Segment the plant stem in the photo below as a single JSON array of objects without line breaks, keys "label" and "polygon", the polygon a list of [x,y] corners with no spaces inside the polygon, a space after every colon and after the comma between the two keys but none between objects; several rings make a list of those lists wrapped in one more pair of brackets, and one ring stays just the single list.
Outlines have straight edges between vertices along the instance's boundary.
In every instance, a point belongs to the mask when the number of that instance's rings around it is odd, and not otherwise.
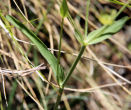
[{"label": "plant stem", "polygon": [[86,47],[87,46],[82,46],[80,50],[79,54],[76,59],[74,63],[72,65],[68,73],[67,74],[66,78],[65,79],[62,84],[63,88],[70,77],[72,73],[76,67],[76,66],[81,58],[82,55]]},{"label": "plant stem", "polygon": [[131,0],[128,0],[127,3],[122,6],[114,18],[114,20],[120,15],[123,10],[127,7]]},{"label": "plant stem", "polygon": [[[59,45],[58,50],[59,50],[58,54],[58,58],[57,67],[57,74],[59,74],[58,72],[59,72],[58,68],[59,69],[60,58],[61,54],[61,46],[63,33],[63,32],[64,18],[62,17],[61,29],[60,34]],[[57,110],[59,102],[60,102],[61,98],[61,97],[63,90],[61,87],[59,90],[59,94],[58,94],[56,103],[54,109],[55,110]],[[57,80],[59,85],[59,76],[57,75]]]},{"label": "plant stem", "polygon": [[85,31],[84,29],[85,33],[85,37],[84,35],[85,39],[87,37],[88,29],[88,22],[89,10],[90,0],[87,1],[86,14],[85,27]]},{"label": "plant stem", "polygon": [[58,106],[60,102],[61,98],[64,88],[63,86],[63,88],[59,88],[59,92],[57,98],[54,108],[54,110],[58,110]]},{"label": "plant stem", "polygon": [[[58,50],[59,50],[58,53],[58,58],[57,62],[58,60],[57,64],[57,74],[60,74],[58,72],[59,72],[58,68],[59,69],[60,58],[61,54],[61,46],[63,33],[63,28],[64,22],[64,18],[62,18],[61,28],[60,33],[59,45]],[[57,80],[59,84],[59,75],[57,75]]]},{"label": "plant stem", "polygon": [[62,86],[60,86],[59,93],[57,97],[57,100],[55,105],[54,110],[57,110],[58,106],[58,105],[60,102],[61,98],[64,88],[65,85],[73,72],[76,67],[78,63],[81,58],[81,56],[82,56],[84,51],[86,47],[87,46],[82,46],[80,50],[79,54],[74,62],[71,67],[68,73],[67,74],[66,78],[65,79],[62,84]]},{"label": "plant stem", "polygon": [[[81,58],[81,57],[83,54],[86,47],[87,46],[83,44],[80,50],[79,54],[74,62],[70,68],[70,69],[65,78],[62,84],[61,86],[60,84],[59,93],[57,97],[57,100],[54,107],[54,110],[57,110],[58,108],[58,106],[60,102],[61,98],[64,88],[65,85],[69,79],[71,75],[76,67],[78,63]],[[87,3],[86,14],[85,29],[85,36],[83,37],[86,37],[88,32],[88,22],[89,10],[90,0],[88,0]],[[58,59],[58,63],[59,65],[60,57],[61,43],[61,37],[60,38],[59,50]],[[64,19],[62,19],[61,31],[61,35],[60,36],[62,36],[63,32],[62,34],[63,30],[63,25]],[[70,20],[73,25],[74,25],[73,19],[72,21],[70,14],[69,16]]]},{"label": "plant stem", "polygon": [[62,18],[61,28],[60,35],[59,45],[58,50],[59,48],[58,57],[58,65],[60,61],[61,50],[61,46],[63,34],[63,28],[64,22],[64,18]]}]

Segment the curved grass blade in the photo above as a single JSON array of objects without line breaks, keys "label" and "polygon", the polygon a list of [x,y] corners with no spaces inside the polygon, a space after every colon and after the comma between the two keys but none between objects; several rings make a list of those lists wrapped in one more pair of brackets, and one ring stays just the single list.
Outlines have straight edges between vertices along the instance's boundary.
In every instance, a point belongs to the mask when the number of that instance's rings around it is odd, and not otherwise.
[{"label": "curved grass blade", "polygon": [[[64,78],[64,74],[63,69],[59,64],[58,74],[57,71],[57,60],[55,56],[49,51],[44,43],[31,31],[23,24],[13,17],[9,15],[6,16],[6,17],[9,22],[11,23],[22,32],[35,44],[39,51],[42,55],[47,61],[51,67],[54,73],[58,83],[62,82]],[[57,76],[61,76],[59,77],[57,79]]]}]

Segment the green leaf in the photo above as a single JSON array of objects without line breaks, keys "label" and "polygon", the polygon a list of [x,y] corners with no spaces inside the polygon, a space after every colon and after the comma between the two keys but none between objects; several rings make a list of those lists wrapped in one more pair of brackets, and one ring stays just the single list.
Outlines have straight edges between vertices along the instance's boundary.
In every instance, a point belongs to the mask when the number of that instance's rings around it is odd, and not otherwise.
[{"label": "green leaf", "polygon": [[68,10],[67,1],[65,0],[63,0],[61,5],[60,8],[60,13],[63,18],[68,16]]},{"label": "green leaf", "polygon": [[113,35],[110,34],[108,35],[104,35],[95,39],[88,43],[88,45],[91,45],[96,44],[102,41],[107,39]]},{"label": "green leaf", "polygon": [[81,33],[76,29],[75,30],[75,36],[77,40],[78,40],[80,44],[83,44],[83,37]]},{"label": "green leaf", "polygon": [[79,43],[83,45],[84,43],[83,36],[79,30],[78,29],[78,28],[75,23],[70,14],[69,12],[67,16],[67,17],[70,22],[74,28],[74,33],[75,37],[78,41]]},{"label": "green leaf", "polygon": [[86,45],[89,45],[98,43],[104,40],[109,38],[110,37],[114,34],[118,32],[123,26],[129,18],[127,17],[123,17],[123,18],[117,21],[116,21],[111,25],[107,25],[103,26],[100,28],[90,33],[89,34],[86,39],[85,42]]},{"label": "green leaf", "polygon": [[96,38],[100,36],[101,36],[101,35],[107,27],[107,26],[108,25],[104,26],[96,30],[89,33],[87,37],[85,42],[89,44],[89,42],[90,42]]},{"label": "green leaf", "polygon": [[117,33],[119,30],[120,32],[120,30],[126,22],[128,19],[129,21],[129,17],[124,17],[120,19],[121,20],[116,21],[105,30],[103,34],[109,34],[107,33],[113,34]]},{"label": "green leaf", "polygon": [[[12,23],[15,27],[22,31],[31,41],[35,44],[39,51],[42,55],[47,61],[51,67],[53,71],[58,82],[59,84],[59,82],[64,80],[64,74],[63,69],[59,64],[59,71],[57,74],[57,60],[55,56],[51,53],[43,42],[31,31],[23,24],[13,17],[9,15],[6,16],[6,17],[8,21]],[[57,77],[57,76],[63,76],[58,78]]]},{"label": "green leaf", "polygon": [[[64,79],[65,78],[63,68],[62,70],[60,65],[59,64],[58,71],[59,74],[57,74],[57,80],[59,85],[61,86]],[[64,74],[61,74],[62,73]]]}]

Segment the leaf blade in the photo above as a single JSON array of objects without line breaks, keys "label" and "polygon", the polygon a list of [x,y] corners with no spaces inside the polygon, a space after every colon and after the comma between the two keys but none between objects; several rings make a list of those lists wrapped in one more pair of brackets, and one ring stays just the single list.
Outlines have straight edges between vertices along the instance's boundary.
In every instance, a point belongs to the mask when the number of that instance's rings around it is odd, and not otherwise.
[{"label": "leaf blade", "polygon": [[113,35],[114,34],[118,32],[119,30],[120,32],[120,30],[126,22],[126,21],[130,19],[127,17],[123,17],[123,18],[117,21],[116,21],[111,25],[107,25],[103,26],[100,28],[94,31],[89,33],[88,37],[86,38],[85,43],[87,45],[95,44],[107,39]]},{"label": "leaf blade", "polygon": [[67,1],[65,0],[63,0],[61,5],[60,8],[60,13],[63,18],[68,16],[68,10]]},{"label": "leaf blade", "polygon": [[62,80],[64,79],[64,74],[63,69],[60,65],[60,71],[57,73],[57,60],[55,56],[50,52],[45,44],[31,31],[23,24],[13,17],[9,15],[8,16],[7,14],[6,19],[22,32],[34,43],[41,54],[46,60],[48,62],[52,69],[55,75],[55,76],[57,80],[57,74],[62,74],[63,75],[63,79],[59,79]]}]

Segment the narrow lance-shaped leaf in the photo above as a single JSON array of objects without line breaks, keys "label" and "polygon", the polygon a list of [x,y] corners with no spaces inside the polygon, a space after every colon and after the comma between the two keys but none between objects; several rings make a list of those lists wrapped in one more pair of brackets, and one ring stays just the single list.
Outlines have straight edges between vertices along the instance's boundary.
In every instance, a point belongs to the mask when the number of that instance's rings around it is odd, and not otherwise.
[{"label": "narrow lance-shaped leaf", "polygon": [[100,42],[104,40],[109,38],[110,37],[114,34],[118,32],[119,30],[120,32],[120,30],[126,22],[126,21],[130,19],[127,17],[123,17],[123,18],[117,21],[116,21],[111,25],[106,25],[90,33],[89,34],[85,40],[85,44],[88,45],[95,44]]},{"label": "narrow lance-shaped leaf", "polygon": [[81,45],[82,43],[83,45],[83,37],[81,33],[78,29],[70,14],[69,12],[67,17],[70,22],[74,28],[74,33],[75,37]]},{"label": "narrow lance-shaped leaf", "polygon": [[35,44],[39,51],[42,55],[47,61],[50,65],[55,75],[56,78],[57,74],[61,74],[60,76],[62,77],[59,79],[60,81],[56,80],[59,82],[61,81],[61,82],[63,81],[64,77],[64,73],[62,68],[59,64],[59,72],[57,73],[57,60],[55,56],[51,53],[43,42],[31,31],[23,24],[13,17],[9,15],[6,16],[6,17],[8,21],[12,23],[15,27],[21,30],[31,41]]},{"label": "narrow lance-shaped leaf", "polygon": [[62,3],[60,7],[60,13],[63,18],[66,17],[67,17],[68,13],[68,9],[67,2],[66,0],[62,0]]},{"label": "narrow lance-shaped leaf", "polygon": [[77,40],[78,40],[80,44],[83,44],[82,34],[76,29],[74,29],[75,33],[75,36]]}]

